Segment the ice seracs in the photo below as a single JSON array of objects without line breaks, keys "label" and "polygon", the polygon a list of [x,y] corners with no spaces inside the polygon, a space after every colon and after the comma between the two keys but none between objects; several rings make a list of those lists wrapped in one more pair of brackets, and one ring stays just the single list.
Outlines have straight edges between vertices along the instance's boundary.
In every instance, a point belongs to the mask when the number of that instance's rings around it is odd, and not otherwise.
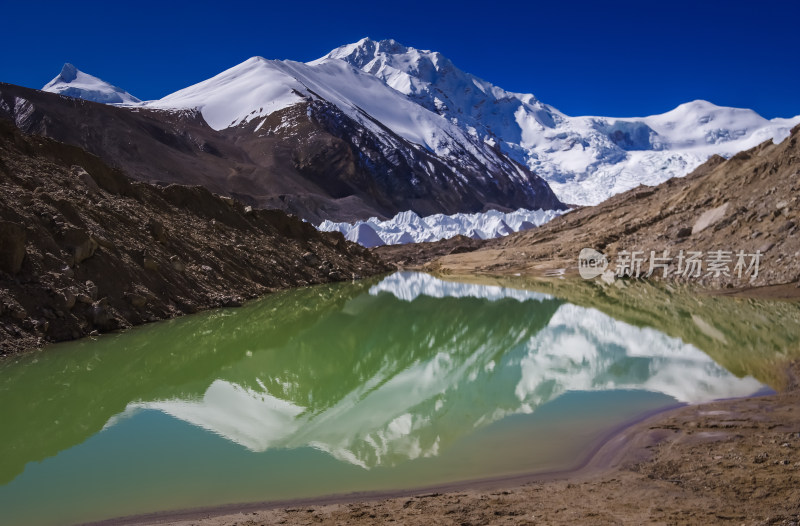
[{"label": "ice seracs", "polygon": [[365,247],[370,248],[386,244],[385,243],[373,228],[368,223],[360,223],[348,229],[345,235],[345,238],[350,241],[358,243]]},{"label": "ice seracs", "polygon": [[374,218],[352,224],[323,221],[317,228],[323,231],[337,231],[343,233],[347,239],[370,248],[377,246],[436,241],[462,235],[476,239],[490,239],[540,226],[565,212],[557,210],[534,210],[519,209],[513,212],[506,213],[494,210],[483,213],[446,215],[442,214],[421,217],[412,211],[401,212],[391,219],[384,221]]},{"label": "ice seracs", "polygon": [[41,90],[67,96],[107,104],[137,104],[141,101],[126,91],[102,80],[79,70],[72,64],[66,63],[59,74],[41,89]]}]

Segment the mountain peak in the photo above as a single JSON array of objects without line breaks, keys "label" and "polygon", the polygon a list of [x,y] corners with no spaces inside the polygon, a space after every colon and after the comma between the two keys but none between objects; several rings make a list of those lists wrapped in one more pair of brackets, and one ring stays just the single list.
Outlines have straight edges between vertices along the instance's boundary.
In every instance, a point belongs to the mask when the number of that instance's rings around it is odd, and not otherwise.
[{"label": "mountain peak", "polygon": [[77,77],[79,71],[73,64],[69,63],[65,63],[58,77],[64,82],[68,83],[74,81]]},{"label": "mountain peak", "polygon": [[41,89],[45,91],[96,102],[110,104],[138,104],[142,101],[122,89],[93,76],[83,72],[70,63],[65,63],[58,75]]},{"label": "mountain peak", "polygon": [[428,57],[436,60],[450,62],[441,53],[434,51],[407,46],[393,39],[374,40],[369,37],[365,37],[354,43],[348,44],[338,47],[320,59],[335,58],[347,61],[355,66],[356,58],[373,58],[381,56],[388,59],[392,56]]},{"label": "mountain peak", "polygon": [[[338,59],[346,61],[355,67],[360,68],[379,56],[386,55],[399,55],[419,51],[414,48],[408,47],[392,39],[386,39],[377,41],[365,36],[357,42],[341,46],[333,50],[319,60],[332,59]],[[423,51],[423,53],[431,53],[428,51]]]},{"label": "mountain peak", "polygon": [[515,126],[513,115],[522,104],[535,113],[533,119],[545,127],[552,129],[554,117],[551,110],[539,102],[533,95],[510,93],[458,68],[446,57],[438,52],[406,46],[392,39],[376,41],[366,37],[357,42],[336,48],[321,59],[310,64],[314,65],[332,59],[337,59],[380,79],[394,89],[430,111],[440,115],[453,122],[473,128],[482,139],[492,140],[492,132],[483,130],[488,125],[498,131],[498,127]]}]

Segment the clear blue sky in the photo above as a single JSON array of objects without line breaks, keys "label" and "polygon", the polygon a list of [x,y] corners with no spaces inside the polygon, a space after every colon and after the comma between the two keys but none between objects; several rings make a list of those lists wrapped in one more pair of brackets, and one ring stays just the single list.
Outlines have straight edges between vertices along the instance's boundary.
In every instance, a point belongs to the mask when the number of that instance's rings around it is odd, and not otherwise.
[{"label": "clear blue sky", "polygon": [[287,0],[280,2],[142,0],[135,2],[5,2],[2,8],[4,49],[0,53],[0,81],[39,88],[56,75],[65,61],[125,89],[141,99],[153,99],[205,79],[252,56],[309,61],[338,46],[368,36],[374,39],[392,38],[410,46],[443,52],[459,67],[508,90],[530,93],[570,115],[637,116],[663,112],[692,99],[706,99],[720,105],[749,107],[768,117],[800,115],[800,61],[797,42],[800,29],[800,1],[616,2],[612,0],[527,2],[405,1],[400,2]]}]

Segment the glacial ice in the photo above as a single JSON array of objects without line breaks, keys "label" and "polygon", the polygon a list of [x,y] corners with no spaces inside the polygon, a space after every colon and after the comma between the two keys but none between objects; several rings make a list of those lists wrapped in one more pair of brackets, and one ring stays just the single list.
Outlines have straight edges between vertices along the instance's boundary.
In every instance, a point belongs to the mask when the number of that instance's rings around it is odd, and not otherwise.
[{"label": "glacial ice", "polygon": [[369,248],[377,246],[436,241],[462,235],[476,239],[489,239],[508,235],[513,232],[525,230],[544,224],[564,212],[551,210],[535,210],[519,209],[513,212],[505,213],[494,210],[483,213],[446,215],[442,214],[421,217],[411,210],[401,212],[391,219],[382,221],[375,217],[354,223],[340,223],[324,220],[317,228],[322,231],[337,231],[343,233],[347,239]]}]

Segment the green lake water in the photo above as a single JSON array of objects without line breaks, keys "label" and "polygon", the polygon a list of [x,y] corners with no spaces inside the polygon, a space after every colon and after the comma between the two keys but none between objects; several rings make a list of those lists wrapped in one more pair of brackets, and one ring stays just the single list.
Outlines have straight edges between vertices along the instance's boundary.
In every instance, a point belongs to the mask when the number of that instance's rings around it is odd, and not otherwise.
[{"label": "green lake water", "polygon": [[[647,309],[583,290],[528,291],[508,287],[442,281],[424,274],[398,273],[384,278],[280,292],[237,309],[217,310],[84,341],[57,345],[0,363],[0,524],[68,524],[147,512],[241,502],[298,498],[359,491],[411,488],[462,480],[566,469],[580,465],[598,441],[619,425],[666,406],[754,394],[772,383],[770,373],[797,339],[798,308],[791,304],[756,304],[714,299],[690,312],[680,297],[653,286],[644,291],[654,302],[655,320],[683,319],[666,325],[641,320]],[[759,342],[759,360],[740,359],[753,340]],[[749,325],[732,329],[726,327],[732,316],[747,316]]]}]

